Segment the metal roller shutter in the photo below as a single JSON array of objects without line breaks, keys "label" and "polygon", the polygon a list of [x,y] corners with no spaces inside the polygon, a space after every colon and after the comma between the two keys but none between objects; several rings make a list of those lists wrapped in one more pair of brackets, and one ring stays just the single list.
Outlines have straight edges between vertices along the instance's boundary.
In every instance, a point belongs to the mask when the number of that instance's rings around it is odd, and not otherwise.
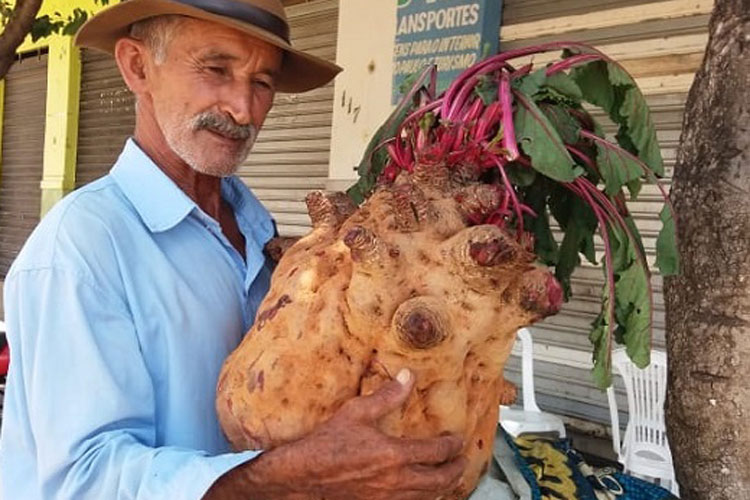
[{"label": "metal roller shutter", "polygon": [[556,18],[563,16],[582,14],[605,10],[615,7],[643,4],[654,0],[566,0],[562,1],[548,0],[504,0],[503,5],[503,27],[516,24]]},{"label": "metal roller shutter", "polygon": [[106,174],[118,156],[127,137],[132,134],[135,126],[134,104],[134,96],[127,88],[112,57],[95,51],[82,50],[82,69],[76,179],[76,189]]},{"label": "metal roller shutter", "polygon": [[[685,100],[695,72],[701,63],[707,39],[708,14],[712,5],[711,0],[645,2],[641,1],[525,0],[507,0],[501,35],[502,50],[553,40],[572,40],[590,43],[621,62],[635,77],[645,94],[651,108],[666,167],[665,188],[669,189],[681,130]],[[574,274],[572,301],[565,305],[561,313],[533,327],[535,346],[536,392],[540,406],[555,413],[602,423],[609,423],[606,395],[594,386],[590,375],[591,349],[587,336],[592,322],[599,310],[603,276],[600,268],[585,265]],[[629,204],[643,237],[650,264],[654,262],[655,241],[660,225],[658,217],[662,204],[658,189],[653,185],[645,185],[638,201]],[[661,277],[655,272],[652,283],[655,294],[654,327],[654,347],[664,348],[664,306]],[[511,381],[520,382],[520,365],[516,351],[506,367],[506,374]],[[615,131],[599,111],[595,113],[610,134]],[[541,55],[534,58],[535,63],[542,64],[552,56]],[[620,408],[626,408],[623,391],[619,390]],[[601,256],[602,246],[599,239],[598,250]]]},{"label": "metal roller shutter", "polygon": [[0,277],[4,279],[12,262],[39,220],[41,203],[41,191],[40,186],[43,170],[44,135],[47,80],[47,54],[35,55],[14,63],[5,79],[5,98],[0,181]]},{"label": "metal roller shutter", "polygon": [[[310,223],[303,200],[310,190],[325,189],[328,171],[333,102],[333,83],[322,88],[302,94],[278,94],[249,158],[241,168],[239,174],[273,215],[277,222],[280,233],[286,235],[300,235],[308,232]],[[295,47],[331,61],[335,61],[337,26],[338,22],[338,2],[334,0],[317,0],[286,7],[291,28],[292,42]]]}]

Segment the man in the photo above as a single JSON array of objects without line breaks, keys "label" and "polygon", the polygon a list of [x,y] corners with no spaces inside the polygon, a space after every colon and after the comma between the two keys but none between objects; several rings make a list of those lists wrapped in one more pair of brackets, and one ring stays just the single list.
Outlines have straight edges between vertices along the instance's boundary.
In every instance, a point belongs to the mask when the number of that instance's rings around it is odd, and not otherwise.
[{"label": "man", "polygon": [[6,316],[12,356],[0,449],[0,488],[5,499],[195,499],[202,498],[289,499],[433,499],[454,487],[464,468],[460,439],[450,436],[427,440],[403,440],[385,436],[376,429],[377,419],[402,405],[414,383],[408,371],[371,396],[352,399],[309,437],[273,450],[232,453],[219,428],[214,409],[214,389],[221,364],[247,331],[269,284],[270,272],[261,251],[274,232],[270,216],[233,173],[245,158],[271,106],[275,91],[302,91],[327,83],[340,68],[291,48],[283,8],[279,0],[132,0],[115,5],[94,17],[79,31],[78,44],[113,53],[123,78],[137,98],[135,131],[109,175],[59,202],[33,233],[5,280]]}]

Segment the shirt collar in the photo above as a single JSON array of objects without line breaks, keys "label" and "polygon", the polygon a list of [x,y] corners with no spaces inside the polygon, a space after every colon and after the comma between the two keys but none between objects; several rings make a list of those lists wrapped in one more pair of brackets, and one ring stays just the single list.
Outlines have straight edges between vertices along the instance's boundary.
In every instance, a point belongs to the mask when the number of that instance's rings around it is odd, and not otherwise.
[{"label": "shirt collar", "polygon": [[262,246],[276,234],[275,225],[271,216],[266,209],[247,187],[243,181],[233,175],[222,179],[222,196],[233,209],[241,230],[247,237],[250,230],[255,241]]},{"label": "shirt collar", "polygon": [[[153,232],[161,232],[171,229],[183,220],[194,210],[200,210],[196,203],[191,199],[164,173],[136,143],[133,139],[129,138],[110,173],[148,228]],[[262,245],[274,235],[274,225],[270,215],[240,179],[232,176],[222,179],[222,196],[233,208],[242,232],[246,234],[251,231],[253,239]]]},{"label": "shirt collar", "polygon": [[161,170],[130,137],[110,173],[115,181],[132,204],[147,227],[153,232],[165,231],[175,226],[185,218],[197,205]]}]

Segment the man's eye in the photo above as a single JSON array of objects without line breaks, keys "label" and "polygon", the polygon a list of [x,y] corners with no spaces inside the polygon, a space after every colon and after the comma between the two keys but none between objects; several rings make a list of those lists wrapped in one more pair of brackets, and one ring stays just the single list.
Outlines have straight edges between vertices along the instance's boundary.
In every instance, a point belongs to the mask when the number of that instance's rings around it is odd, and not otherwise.
[{"label": "man's eye", "polygon": [[210,72],[219,76],[224,76],[228,73],[225,67],[214,66],[210,66],[206,69]]},{"label": "man's eye", "polygon": [[265,80],[261,79],[256,79],[252,81],[253,85],[254,85],[266,90],[273,90],[273,84]]}]

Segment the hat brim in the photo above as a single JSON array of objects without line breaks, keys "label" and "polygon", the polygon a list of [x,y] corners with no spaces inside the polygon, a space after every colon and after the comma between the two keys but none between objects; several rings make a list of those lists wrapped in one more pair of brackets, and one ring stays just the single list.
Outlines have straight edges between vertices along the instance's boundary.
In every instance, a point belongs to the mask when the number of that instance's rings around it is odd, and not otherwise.
[{"label": "hat brim", "polygon": [[308,91],[322,86],[331,81],[342,69],[335,64],[295,49],[283,39],[257,26],[231,18],[208,12],[198,8],[168,0],[129,0],[106,8],[87,21],[79,30],[75,39],[76,46],[95,49],[113,54],[117,40],[128,35],[130,25],[141,20],[160,15],[180,15],[215,22],[244,32],[280,48],[284,53],[282,68],[276,83],[276,88],[278,92],[296,93]]}]

